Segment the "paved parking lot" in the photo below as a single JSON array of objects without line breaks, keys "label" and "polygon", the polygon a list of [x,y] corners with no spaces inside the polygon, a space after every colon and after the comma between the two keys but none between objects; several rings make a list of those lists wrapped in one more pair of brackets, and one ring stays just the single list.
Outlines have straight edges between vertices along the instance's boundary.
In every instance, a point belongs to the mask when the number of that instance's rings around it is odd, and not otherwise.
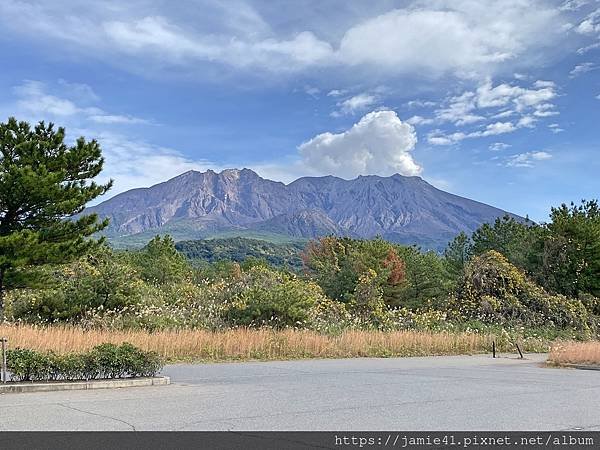
[{"label": "paved parking lot", "polygon": [[483,356],[289,361],[167,366],[163,372],[173,380],[170,386],[20,394],[3,394],[0,398],[0,430],[392,430],[556,430],[575,429],[600,430],[600,372],[540,367],[545,355],[528,355],[525,361],[512,358],[495,359]]}]

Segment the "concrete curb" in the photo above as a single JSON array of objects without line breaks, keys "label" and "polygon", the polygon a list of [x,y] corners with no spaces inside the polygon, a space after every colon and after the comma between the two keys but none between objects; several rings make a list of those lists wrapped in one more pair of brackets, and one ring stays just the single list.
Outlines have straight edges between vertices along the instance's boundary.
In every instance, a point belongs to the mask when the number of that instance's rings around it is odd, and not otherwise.
[{"label": "concrete curb", "polygon": [[84,381],[41,383],[11,382],[4,384],[0,384],[0,394],[9,393],[44,392],[52,391],[73,390],[103,389],[147,386],[166,385],[170,385],[170,377],[164,376],[158,377],[136,378],[109,379]]},{"label": "concrete curb", "polygon": [[600,366],[596,365],[575,364],[574,364],[563,364],[559,366],[566,367],[575,369],[586,370],[600,370]]},{"label": "concrete curb", "polygon": [[547,361],[546,364],[548,367],[557,368],[566,368],[584,370],[595,370],[600,371],[600,365],[580,364],[574,364],[570,363],[558,364],[551,361]]}]

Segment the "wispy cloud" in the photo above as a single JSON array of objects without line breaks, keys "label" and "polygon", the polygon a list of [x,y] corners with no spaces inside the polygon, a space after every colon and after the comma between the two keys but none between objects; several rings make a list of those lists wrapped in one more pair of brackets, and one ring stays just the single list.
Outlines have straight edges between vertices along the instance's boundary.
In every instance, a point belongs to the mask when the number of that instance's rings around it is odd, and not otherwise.
[{"label": "wispy cloud", "polygon": [[151,123],[147,120],[136,117],[131,116],[108,114],[93,114],[89,116],[90,120],[94,122],[106,124],[148,124]]},{"label": "wispy cloud", "polygon": [[[33,121],[57,118],[63,119],[76,116],[79,121],[88,120],[92,122],[106,124],[150,124],[148,120],[129,115],[111,114],[96,106],[83,106],[68,98],[51,93],[47,84],[36,80],[25,80],[23,83],[13,88],[16,97],[15,112],[25,112]],[[88,99],[98,100],[98,96],[87,85],[68,83],[60,79],[58,85],[65,86],[71,95],[79,98],[83,95]]]},{"label": "wispy cloud", "polygon": [[529,168],[534,166],[536,162],[551,159],[552,155],[550,153],[543,151],[531,151],[533,152],[528,152],[514,155],[508,158],[505,163],[506,166],[510,167]]},{"label": "wispy cloud", "polygon": [[564,130],[560,125],[556,123],[551,123],[553,124],[549,124],[548,127],[552,133],[557,134],[563,132]]},{"label": "wispy cloud", "polygon": [[561,5],[559,9],[563,11],[576,11],[590,3],[594,1],[595,0],[565,0]]},{"label": "wispy cloud", "polygon": [[574,78],[591,71],[597,70],[600,66],[598,66],[594,63],[590,62],[586,62],[584,63],[578,64],[571,70],[569,74],[570,78]]},{"label": "wispy cloud", "polygon": [[600,7],[587,15],[578,25],[575,29],[578,33],[586,35],[595,35],[600,33]]},{"label": "wispy cloud", "polygon": [[108,195],[111,196],[130,189],[150,186],[178,175],[189,170],[220,170],[224,168],[207,160],[195,160],[185,156],[175,149],[157,146],[140,139],[134,139],[125,135],[111,131],[99,131],[91,129],[73,129],[71,136],[84,135],[87,139],[96,138],[103,149],[103,155],[105,159],[105,167],[99,181],[114,179],[114,185]]},{"label": "wispy cloud", "polygon": [[[550,48],[563,37],[560,29],[567,21],[556,7],[540,0],[503,0],[491,3],[441,0],[434,2],[414,1],[402,8],[392,9],[374,16],[370,14],[357,15],[351,20],[330,21],[314,20],[300,26],[287,28],[267,20],[261,10],[270,6],[242,1],[202,2],[203,16],[177,13],[181,8],[165,7],[148,0],[140,0],[132,4],[109,0],[86,6],[64,0],[53,2],[32,1],[28,2],[0,2],[0,19],[5,29],[37,39],[58,41],[87,55],[94,53],[131,68],[138,66],[140,60],[153,63],[157,70],[168,70],[173,67],[199,72],[199,66],[209,64],[244,70],[260,70],[277,73],[302,71],[317,67],[364,68],[372,73],[392,75],[405,74],[421,75],[424,71],[434,77],[449,74],[468,79],[474,74],[487,75],[514,65],[537,64],[537,59],[527,57],[540,54],[542,49]],[[289,9],[297,11],[304,6],[291,5]]]},{"label": "wispy cloud", "polygon": [[[465,139],[483,137],[514,132],[520,128],[534,128],[540,118],[552,116],[559,114],[552,101],[557,95],[555,82],[545,80],[537,80],[528,88],[514,84],[502,83],[495,86],[489,77],[474,90],[465,92],[447,99],[444,106],[434,111],[435,122],[442,124],[448,122],[457,127],[483,123],[478,129],[473,130],[449,132],[437,129],[428,134],[428,142],[435,145],[449,145]],[[504,120],[513,116],[513,120]]]},{"label": "wispy cloud", "polygon": [[494,151],[501,151],[511,147],[511,145],[509,144],[504,143],[500,142],[496,142],[489,145],[489,150]]},{"label": "wispy cloud", "polygon": [[[36,80],[27,80],[13,88],[14,98],[12,103],[0,105],[0,111],[5,111],[21,120],[26,120],[33,123],[41,120],[52,121],[66,128],[68,142],[80,136],[84,136],[88,139],[97,139],[101,146],[105,160],[105,167],[100,178],[101,182],[113,178],[116,183],[108,196],[133,188],[153,184],[190,169],[202,169],[216,166],[206,161],[194,161],[175,150],[154,145],[139,139],[132,138],[127,135],[127,126],[145,124],[149,124],[147,120],[128,115],[107,113],[99,107],[90,105],[90,102],[99,100],[99,96],[87,85],[60,80],[51,86]],[[119,132],[115,131],[113,125],[123,125]],[[71,98],[66,98],[62,95],[67,95]]]},{"label": "wispy cloud", "polygon": [[435,122],[435,120],[430,118],[426,118],[418,115],[414,115],[407,119],[406,122],[412,125],[418,126],[421,125],[429,125]]},{"label": "wispy cloud", "polygon": [[426,108],[436,106],[437,104],[436,102],[428,100],[423,100],[417,99],[415,100],[407,101],[406,106],[410,108]]},{"label": "wispy cloud", "polygon": [[335,117],[338,117],[343,115],[354,114],[371,108],[378,103],[379,97],[376,95],[368,93],[361,93],[350,97],[337,103],[338,110],[334,111],[331,115]]}]

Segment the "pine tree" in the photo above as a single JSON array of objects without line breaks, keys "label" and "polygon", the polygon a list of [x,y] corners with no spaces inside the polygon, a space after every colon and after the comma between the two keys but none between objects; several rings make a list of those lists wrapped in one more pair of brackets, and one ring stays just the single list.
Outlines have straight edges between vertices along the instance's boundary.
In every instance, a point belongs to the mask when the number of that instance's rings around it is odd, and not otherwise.
[{"label": "pine tree", "polygon": [[33,128],[26,122],[18,122],[12,117],[5,123],[0,123],[0,318],[3,314],[3,293],[17,278],[24,268],[50,263],[64,263],[93,249],[100,241],[88,237],[108,226],[108,221],[99,222],[96,215],[79,215],[89,201],[103,194],[111,187],[112,181],[102,186],[91,180],[101,172],[104,162],[99,144],[95,140],[87,141],[81,136],[71,147],[64,143],[65,133],[64,128],[55,129],[54,125],[41,122]]}]

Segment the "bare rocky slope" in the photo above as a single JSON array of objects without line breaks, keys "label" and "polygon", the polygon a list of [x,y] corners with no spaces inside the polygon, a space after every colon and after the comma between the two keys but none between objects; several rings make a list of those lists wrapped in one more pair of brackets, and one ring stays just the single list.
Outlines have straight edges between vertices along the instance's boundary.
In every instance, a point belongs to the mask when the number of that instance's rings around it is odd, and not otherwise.
[{"label": "bare rocky slope", "polygon": [[130,190],[86,210],[111,219],[106,235],[113,238],[152,232],[169,232],[181,238],[198,239],[225,232],[253,232],[270,233],[299,238],[310,238],[330,234],[369,238],[379,235],[392,241],[422,245],[429,248],[440,248],[461,231],[471,232],[483,223],[490,222],[508,213],[500,209],[439,190],[419,177],[406,177],[397,174],[389,177],[361,176],[350,181],[331,176],[319,177],[303,177],[287,185],[262,178],[250,169],[228,169],[219,173],[209,170],[205,172],[190,171],[152,187]]}]

